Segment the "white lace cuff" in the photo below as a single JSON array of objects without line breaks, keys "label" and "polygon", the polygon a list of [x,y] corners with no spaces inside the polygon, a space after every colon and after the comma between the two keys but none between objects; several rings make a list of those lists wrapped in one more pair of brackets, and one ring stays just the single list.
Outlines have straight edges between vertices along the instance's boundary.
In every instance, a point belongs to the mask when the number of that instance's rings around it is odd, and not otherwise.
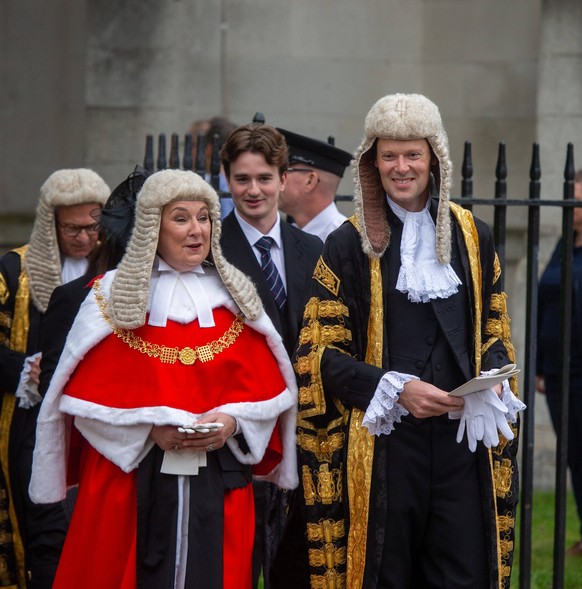
[{"label": "white lace cuff", "polygon": [[385,374],[380,380],[362,421],[362,425],[367,427],[371,434],[376,435],[389,435],[394,429],[394,424],[400,422],[403,416],[408,415],[408,411],[397,402],[405,384],[412,380],[419,380],[418,377],[407,374],[392,371]]},{"label": "white lace cuff", "polygon": [[[502,391],[500,399],[507,408],[506,418],[509,423],[516,423],[517,419],[517,413],[526,409],[527,407],[523,402],[514,395],[509,386],[509,379],[507,379],[502,382]],[[486,371],[482,371],[480,375],[488,375],[496,372],[497,369]]]},{"label": "white lace cuff", "polygon": [[503,389],[501,397],[501,400],[508,409],[506,416],[508,422],[512,423],[516,423],[517,419],[517,413],[526,409],[526,405],[514,395],[509,386],[508,381],[503,381]]}]

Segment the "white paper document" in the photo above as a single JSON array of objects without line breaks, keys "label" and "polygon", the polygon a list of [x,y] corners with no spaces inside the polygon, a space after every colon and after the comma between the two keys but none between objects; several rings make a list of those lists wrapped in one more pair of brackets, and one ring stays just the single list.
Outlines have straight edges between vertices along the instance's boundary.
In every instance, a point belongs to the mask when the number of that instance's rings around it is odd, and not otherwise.
[{"label": "white paper document", "polygon": [[450,395],[458,397],[491,388],[509,378],[520,372],[520,369],[516,368],[516,364],[509,364],[488,375],[483,375],[475,377],[449,393]]},{"label": "white paper document", "polygon": [[168,450],[164,452],[164,456],[160,472],[165,474],[182,475],[197,475],[200,468],[207,466],[206,453],[195,450],[191,448],[185,448],[178,450]]}]

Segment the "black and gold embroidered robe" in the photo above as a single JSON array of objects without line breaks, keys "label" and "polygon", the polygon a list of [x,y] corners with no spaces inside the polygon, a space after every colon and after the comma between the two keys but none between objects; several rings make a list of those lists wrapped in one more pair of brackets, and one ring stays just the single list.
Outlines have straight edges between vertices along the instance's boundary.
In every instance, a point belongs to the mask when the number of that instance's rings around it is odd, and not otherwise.
[{"label": "black and gold embroidered robe", "polygon": [[28,486],[34,443],[36,422],[39,406],[26,409],[21,408],[15,395],[25,358],[40,350],[40,327],[42,314],[31,300],[28,279],[23,263],[28,247],[23,246],[4,255],[0,261],[0,464],[0,588],[24,589],[28,586],[45,589],[51,588],[67,527],[65,512],[60,504],[34,506],[28,497]]},{"label": "black and gold embroidered robe", "polygon": [[[386,532],[381,499],[384,473],[375,457],[381,455],[383,435],[375,439],[360,422],[382,375],[389,370],[386,327],[387,258],[371,259],[362,252],[355,220],[351,224],[346,224],[329,237],[314,274],[312,296],[306,308],[295,366],[299,379],[298,453],[301,484],[297,506],[301,514],[300,534],[306,538],[308,567],[303,573],[302,586],[325,589],[375,587],[382,549],[377,544]],[[499,290],[498,281],[501,272],[490,231],[467,211],[452,205],[452,235],[461,258],[468,310],[471,354],[466,363],[471,376],[514,360],[504,293]],[[517,439],[509,442],[502,438],[500,445],[490,451],[480,444],[478,450],[479,469],[485,513],[492,514],[486,522],[489,562],[495,588],[504,589],[509,587],[518,492]],[[302,576],[297,565],[296,577]],[[514,378],[511,387],[516,392]]]}]

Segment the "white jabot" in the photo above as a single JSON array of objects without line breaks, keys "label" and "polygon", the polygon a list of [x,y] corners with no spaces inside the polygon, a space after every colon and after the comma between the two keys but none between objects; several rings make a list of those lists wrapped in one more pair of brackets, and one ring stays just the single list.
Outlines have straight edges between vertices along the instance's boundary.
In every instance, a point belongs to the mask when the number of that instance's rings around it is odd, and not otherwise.
[{"label": "white jabot", "polygon": [[148,324],[154,326],[165,327],[170,314],[185,315],[191,316],[193,313],[198,319],[200,327],[211,327],[215,325],[211,306],[207,294],[197,274],[204,275],[205,271],[200,265],[187,272],[178,272],[157,256],[159,277],[152,287],[152,292],[150,296],[150,312]]},{"label": "white jabot", "polygon": [[424,209],[418,212],[410,212],[404,209],[387,197],[388,205],[403,223],[403,229],[400,249],[401,265],[396,287],[398,291],[408,294],[408,299],[413,302],[428,302],[435,298],[445,299],[458,291],[458,286],[463,284],[449,263],[443,264],[438,261],[436,255],[436,234],[435,225],[428,209],[430,198]]},{"label": "white jabot", "polygon": [[65,284],[85,274],[88,268],[88,262],[86,258],[80,258],[80,259],[68,257],[64,257],[62,261],[61,276],[63,284]]}]

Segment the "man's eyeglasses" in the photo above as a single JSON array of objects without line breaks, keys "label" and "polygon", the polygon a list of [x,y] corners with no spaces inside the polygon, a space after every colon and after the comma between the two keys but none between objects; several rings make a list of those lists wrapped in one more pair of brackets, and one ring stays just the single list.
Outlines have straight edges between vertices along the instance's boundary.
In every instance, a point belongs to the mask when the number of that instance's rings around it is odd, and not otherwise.
[{"label": "man's eyeglasses", "polygon": [[76,237],[83,231],[85,231],[87,235],[91,236],[97,234],[99,231],[100,226],[98,223],[86,225],[62,224],[57,222],[58,227],[62,230],[65,235],[69,237]]},{"label": "man's eyeglasses", "polygon": [[314,170],[309,168],[291,167],[290,167],[285,171],[290,172],[313,172]]}]

